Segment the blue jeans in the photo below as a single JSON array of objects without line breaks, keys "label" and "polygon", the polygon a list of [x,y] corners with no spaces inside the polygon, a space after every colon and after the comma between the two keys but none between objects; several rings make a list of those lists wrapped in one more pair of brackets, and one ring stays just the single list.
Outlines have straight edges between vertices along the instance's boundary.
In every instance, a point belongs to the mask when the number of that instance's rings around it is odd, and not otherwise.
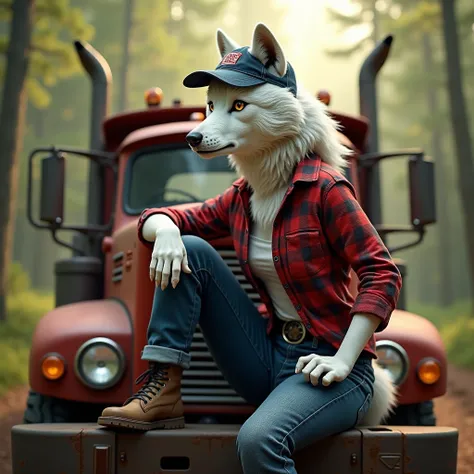
[{"label": "blue jeans", "polygon": [[148,333],[148,344],[143,351],[142,358],[150,361],[177,364],[187,369],[190,362],[189,350],[196,325],[199,322],[209,348],[218,366],[230,385],[246,400],[258,408],[242,426],[237,437],[237,450],[244,474],[296,474],[292,453],[318,440],[354,427],[367,411],[373,395],[374,375],[370,356],[361,355],[349,376],[343,382],[336,382],[327,387],[306,382],[302,374],[294,374],[294,368],[299,357],[311,353],[334,356],[335,348],[317,338],[295,345],[287,344],[280,334],[274,333],[268,336],[266,332],[266,322],[217,252],[204,240],[191,236],[182,236],[192,274],[183,274],[176,289],[156,290]]}]

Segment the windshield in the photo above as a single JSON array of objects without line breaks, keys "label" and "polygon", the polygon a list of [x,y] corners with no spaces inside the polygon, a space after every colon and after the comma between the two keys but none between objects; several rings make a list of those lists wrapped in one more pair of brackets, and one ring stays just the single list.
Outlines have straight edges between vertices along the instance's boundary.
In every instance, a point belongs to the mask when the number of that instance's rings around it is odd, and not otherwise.
[{"label": "windshield", "polygon": [[207,160],[201,158],[190,149],[184,147],[166,148],[162,147],[144,151],[140,151],[133,156],[127,170],[127,184],[124,196],[124,203],[125,211],[130,214],[138,214],[147,207],[166,207],[179,204],[206,200],[221,193],[226,189],[237,179],[237,175],[230,167],[226,156],[218,157]]}]

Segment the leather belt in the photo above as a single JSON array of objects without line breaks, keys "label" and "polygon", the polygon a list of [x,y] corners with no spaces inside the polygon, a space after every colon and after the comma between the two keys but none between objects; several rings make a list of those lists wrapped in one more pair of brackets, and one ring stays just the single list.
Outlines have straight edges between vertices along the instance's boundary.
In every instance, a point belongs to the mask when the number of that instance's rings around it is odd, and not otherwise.
[{"label": "leather belt", "polygon": [[301,321],[295,320],[283,321],[275,317],[274,329],[281,333],[283,338],[287,343],[295,345],[300,344],[308,339],[312,339],[313,337],[306,329]]}]

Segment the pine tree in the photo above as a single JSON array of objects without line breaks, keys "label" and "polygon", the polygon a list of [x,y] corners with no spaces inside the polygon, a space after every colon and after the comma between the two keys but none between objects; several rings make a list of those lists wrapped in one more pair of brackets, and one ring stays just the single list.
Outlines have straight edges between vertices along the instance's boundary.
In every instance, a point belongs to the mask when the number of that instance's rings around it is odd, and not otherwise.
[{"label": "pine tree", "polygon": [[75,64],[71,61],[72,55],[61,37],[65,29],[82,34],[89,32],[79,10],[69,10],[67,0],[17,0],[3,6],[1,20],[10,25],[8,38],[0,42],[0,52],[6,53],[2,106],[0,114],[0,164],[1,188],[0,205],[0,272],[0,321],[6,318],[6,284],[9,266],[12,255],[18,182],[18,163],[25,126],[26,112],[28,100],[36,107],[46,107],[49,102],[48,89],[59,79],[75,72]]},{"label": "pine tree", "polygon": [[[432,285],[438,284],[439,303],[448,304],[462,292],[463,278],[453,284],[458,272],[449,251],[452,247],[462,248],[458,233],[445,231],[461,225],[452,209],[455,204],[446,190],[451,181],[454,164],[450,150],[450,135],[444,123],[448,120],[446,98],[444,92],[445,83],[444,58],[440,32],[441,14],[438,0],[401,1],[397,2],[360,0],[356,3],[361,7],[352,15],[343,15],[333,11],[332,18],[345,28],[353,27],[364,28],[367,33],[361,40],[347,48],[336,50],[335,54],[351,54],[366,46],[371,39],[371,20],[370,9],[377,11],[379,31],[394,33],[396,39],[390,60],[384,68],[381,83],[383,92],[380,103],[383,119],[380,123],[385,141],[403,147],[421,146],[430,153],[436,163],[438,222],[436,228],[439,243],[434,243],[432,237],[433,233],[429,232],[424,245],[412,260],[418,260],[418,266],[409,272],[414,274],[410,279],[419,289],[419,299],[425,296],[432,303]],[[460,18],[464,21],[464,37],[467,42],[467,27],[471,25],[468,19],[474,8],[465,0]],[[435,251],[439,254],[439,271],[426,272],[426,262],[434,259],[422,257]],[[464,252],[458,251],[456,257],[461,260]],[[439,279],[437,281],[426,278],[427,274]],[[393,186],[389,186],[388,194],[394,192]]]},{"label": "pine tree", "polygon": [[[446,67],[448,82],[448,91],[453,132],[458,165],[458,176],[461,200],[464,214],[466,241],[469,242],[474,234],[474,189],[472,182],[474,175],[474,167],[472,145],[469,126],[469,119],[466,107],[460,53],[459,38],[456,15],[456,8],[454,0],[441,0],[443,33],[446,58]],[[468,253],[471,282],[471,297],[474,297],[474,249],[473,245],[468,245]]]}]

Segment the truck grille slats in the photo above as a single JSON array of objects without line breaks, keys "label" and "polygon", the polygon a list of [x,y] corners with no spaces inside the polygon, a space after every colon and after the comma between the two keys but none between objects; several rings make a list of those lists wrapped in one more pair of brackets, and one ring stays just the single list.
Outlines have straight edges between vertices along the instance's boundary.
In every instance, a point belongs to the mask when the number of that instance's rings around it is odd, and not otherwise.
[{"label": "truck grille slats", "polygon": [[224,405],[247,405],[246,401],[237,395],[233,396],[227,396],[211,395],[207,396],[191,395],[183,395],[182,399],[184,403],[191,404],[201,404]]},{"label": "truck grille slats", "polygon": [[200,388],[201,387],[228,387],[228,383],[224,379],[220,380],[204,379],[182,379],[182,386],[187,388],[196,387]]},{"label": "truck grille slats", "polygon": [[[246,403],[227,382],[218,368],[209,350],[199,326],[198,326],[192,340],[190,353],[191,357],[191,361],[190,368],[183,371],[182,388],[182,394],[183,402],[189,404],[211,404],[242,405]],[[234,250],[230,248],[219,249],[218,252],[229,267],[239,282],[256,306],[260,305],[260,298],[258,294],[244,276]]]}]

